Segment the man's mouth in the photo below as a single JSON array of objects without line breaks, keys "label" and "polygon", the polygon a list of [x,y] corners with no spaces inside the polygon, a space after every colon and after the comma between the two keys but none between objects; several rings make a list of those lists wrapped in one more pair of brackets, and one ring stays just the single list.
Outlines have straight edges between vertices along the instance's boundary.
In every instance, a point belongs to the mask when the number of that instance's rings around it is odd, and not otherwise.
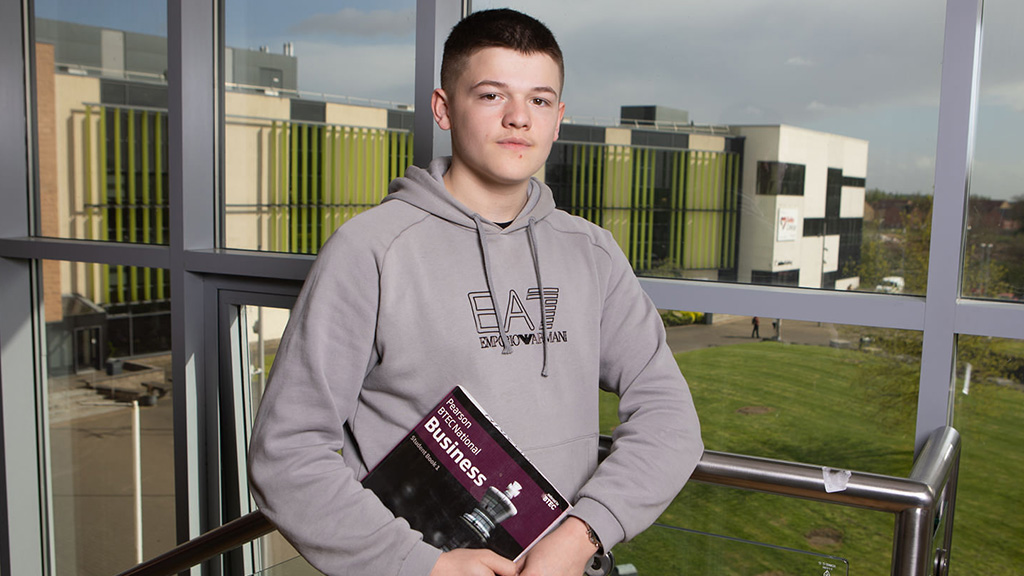
[{"label": "man's mouth", "polygon": [[531,143],[527,140],[519,138],[508,138],[497,141],[500,146],[515,149],[520,149],[530,147]]}]

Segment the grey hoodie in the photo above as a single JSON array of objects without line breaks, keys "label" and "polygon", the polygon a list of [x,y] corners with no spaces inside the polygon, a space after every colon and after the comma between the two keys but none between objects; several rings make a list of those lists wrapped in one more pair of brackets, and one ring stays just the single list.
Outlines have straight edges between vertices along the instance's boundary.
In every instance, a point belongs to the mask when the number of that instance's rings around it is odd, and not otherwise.
[{"label": "grey hoodie", "polygon": [[[549,187],[531,179],[527,205],[505,230],[473,213],[447,193],[442,178],[450,162],[442,157],[423,170],[415,167],[393,182],[384,203],[346,222],[324,245],[303,287],[278,351],[253,432],[249,455],[250,482],[256,503],[311,564],[327,574],[428,575],[440,554],[403,520],[395,518],[359,481],[454,385],[464,385],[530,459],[575,505],[572,513],[588,523],[608,548],[639,533],[655,520],[685,483],[703,452],[698,421],[689,391],[667,344],[659,315],[639,284],[618,245],[607,231],[555,208]],[[615,429],[612,454],[598,467],[598,388],[619,394],[620,425]]]}]

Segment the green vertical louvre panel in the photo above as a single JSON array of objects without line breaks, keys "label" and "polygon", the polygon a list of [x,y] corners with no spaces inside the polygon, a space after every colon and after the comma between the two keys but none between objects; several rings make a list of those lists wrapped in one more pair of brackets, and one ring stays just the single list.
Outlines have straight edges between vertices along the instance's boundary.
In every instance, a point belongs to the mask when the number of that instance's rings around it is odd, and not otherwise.
[{"label": "green vertical louvre panel", "polygon": [[82,129],[83,157],[84,195],[86,205],[85,216],[85,239],[91,240],[95,239],[94,235],[95,201],[95,189],[93,185],[92,154],[93,143],[92,138],[92,114],[93,108],[86,105]]},{"label": "green vertical louvre panel", "polygon": [[[156,212],[155,216],[156,224],[156,244],[163,245],[168,241],[164,238],[164,218],[163,213],[164,207],[163,184],[163,124],[166,114],[157,114],[154,120],[154,157],[155,191]],[[156,299],[165,300],[169,295],[165,293],[164,282],[165,270],[159,267],[156,271]]]},{"label": "green vertical louvre panel", "polygon": [[596,177],[596,147],[592,145],[587,146],[586,175],[587,197],[587,206],[586,219],[595,223],[597,214],[596,205],[598,191]]},{"label": "green vertical louvre panel", "polygon": [[[115,216],[115,230],[114,237],[115,241],[123,241],[123,186],[122,163],[121,126],[121,114],[118,109],[114,114],[114,147],[113,145],[115,180],[115,200],[113,209]],[[116,277],[115,294],[112,300],[122,304],[125,300],[124,289],[124,269],[123,265],[116,265]]]},{"label": "green vertical louvre panel", "polygon": [[319,245],[317,226],[319,219],[319,183],[320,183],[318,162],[320,157],[320,132],[323,127],[309,125],[308,143],[309,147],[307,177],[309,181],[309,197],[306,211],[308,215],[306,234],[308,241],[308,253],[317,253]]},{"label": "green vertical louvre panel", "polygon": [[644,233],[642,226],[642,216],[641,211],[645,209],[643,198],[643,191],[644,185],[643,172],[647,162],[647,149],[633,149],[636,156],[633,173],[633,184],[631,188],[632,208],[630,212],[631,232],[628,255],[633,269],[640,269],[643,256],[640,244]]},{"label": "green vertical louvre panel", "polygon": [[653,247],[654,225],[655,195],[655,173],[658,157],[654,150],[648,150],[648,165],[645,171],[645,175],[647,179],[646,192],[647,201],[645,213],[646,217],[645,262],[645,268],[650,270],[653,266]]},{"label": "green vertical louvre panel", "polygon": [[358,172],[356,195],[356,208],[353,213],[359,213],[359,207],[367,202],[368,190],[371,185],[371,172],[367,169],[369,160],[368,147],[368,141],[369,135],[366,129],[357,129],[356,152],[356,169]]},{"label": "green vertical louvre panel", "polygon": [[[128,242],[137,242],[137,216],[138,208],[136,190],[137,175],[136,170],[136,157],[135,112],[129,109],[126,113],[127,119],[127,156],[128,170],[127,174],[128,196],[128,207],[127,211],[128,221]],[[128,270],[129,283],[128,290],[130,301],[138,301],[138,268],[132,265]]]},{"label": "green vertical louvre panel", "polygon": [[678,153],[667,154],[668,160],[671,164],[670,192],[669,205],[669,235],[667,261],[674,268],[678,268],[677,247],[678,240],[677,205],[679,200],[678,185],[680,169],[678,155]]},{"label": "green vertical louvre panel", "polygon": [[685,263],[685,251],[687,247],[686,236],[688,231],[687,212],[686,208],[690,189],[687,184],[690,172],[689,163],[689,153],[685,151],[676,152],[677,169],[673,183],[673,205],[675,212],[673,216],[673,246],[675,250],[674,257],[672,261],[674,267],[681,270],[686,268]]},{"label": "green vertical louvre panel", "polygon": [[616,179],[619,165],[616,158],[616,146],[605,146],[603,150],[604,161],[603,178],[604,185],[602,191],[601,218],[598,224],[608,230],[618,244],[617,215],[616,193],[618,188]]},{"label": "green vertical louvre panel", "polygon": [[[99,132],[98,141],[98,160],[99,180],[98,201],[102,203],[100,229],[100,240],[109,240],[109,222],[108,179],[107,163],[108,159],[107,150],[107,108],[100,107],[100,114]],[[100,268],[102,296],[96,299],[97,303],[105,303],[110,302],[110,266],[104,263]]]},{"label": "green vertical louvre panel", "polygon": [[631,266],[636,267],[636,256],[635,251],[637,230],[638,226],[636,209],[639,205],[635,191],[639,188],[638,171],[637,165],[641,162],[641,155],[640,150],[631,147],[632,162],[630,166],[629,181],[627,192],[629,196],[629,207],[627,213],[629,221],[629,231],[627,245],[624,251],[630,262]]},{"label": "green vertical louvre panel", "polygon": [[645,148],[641,151],[642,159],[640,166],[640,178],[637,193],[638,200],[636,213],[639,221],[639,227],[635,242],[637,256],[635,266],[639,269],[651,269],[651,250],[653,226],[653,173],[655,162],[654,150]]},{"label": "green vertical louvre panel", "polygon": [[311,126],[303,124],[300,128],[300,163],[299,184],[300,188],[299,211],[300,220],[298,231],[299,244],[298,249],[300,253],[310,253],[309,221],[310,217],[309,211],[310,203],[310,152]]},{"label": "green vertical louvre panel", "polygon": [[276,218],[278,172],[279,167],[277,141],[278,121],[272,121],[269,130],[267,131],[268,167],[267,208],[267,249],[273,251],[277,249]]},{"label": "green vertical louvre panel", "polygon": [[357,179],[358,174],[355,155],[357,135],[355,129],[348,127],[344,127],[343,148],[344,183],[343,206],[343,214],[342,223],[351,218],[353,214],[354,192],[358,185]]},{"label": "green vertical louvre panel", "polygon": [[319,204],[317,224],[318,236],[314,251],[319,253],[319,249],[323,244],[331,232],[331,193],[330,186],[331,182],[330,165],[329,126],[323,126],[318,129],[320,145],[319,163],[320,169]]},{"label": "green vertical louvre panel", "polygon": [[[150,114],[144,110],[141,114],[141,128],[140,132],[141,148],[140,158],[141,162],[141,191],[143,208],[142,213],[142,241],[146,243],[152,243],[151,230],[150,212],[152,208],[150,193],[150,173],[149,156],[150,152],[149,129]],[[151,302],[153,295],[151,284],[151,268],[142,268],[142,281],[143,299]]]},{"label": "green vertical louvre panel", "polygon": [[715,154],[715,179],[716,181],[713,196],[713,203],[714,211],[712,221],[715,233],[715,239],[711,247],[712,261],[710,265],[719,269],[722,265],[723,257],[722,248],[724,229],[724,218],[725,212],[724,208],[725,180],[725,168],[727,157],[724,153]]},{"label": "green vertical louvre panel", "polygon": [[695,250],[694,268],[707,268],[707,248],[709,244],[709,233],[707,205],[708,193],[711,186],[711,172],[709,159],[710,155],[706,152],[698,152],[700,170],[699,189],[696,196],[695,215],[698,222]]},{"label": "green vertical louvre panel", "polygon": [[633,203],[631,181],[633,169],[633,149],[625,146],[614,146],[609,148],[609,152],[612,156],[610,174],[608,181],[610,190],[605,196],[609,199],[605,204],[606,209],[605,226],[611,230],[614,237],[624,253],[629,255],[632,230],[632,207]]},{"label": "green vertical louvre panel", "polygon": [[289,144],[291,140],[292,127],[286,123],[282,123],[278,133],[278,183],[276,203],[277,218],[275,224],[277,235],[276,249],[283,252],[290,251],[289,235],[290,225],[290,213],[289,209],[291,189],[290,183],[291,179],[291,156]]},{"label": "green vertical louvre panel", "polygon": [[324,158],[323,176],[325,184],[323,218],[324,242],[336,228],[338,199],[337,201],[338,185],[336,176],[340,169],[337,163],[337,152],[338,146],[336,126],[325,127],[325,140],[327,148]]},{"label": "green vertical louvre panel", "polygon": [[727,158],[725,199],[726,197],[724,218],[726,223],[724,257],[723,267],[731,268],[736,266],[736,261],[738,233],[738,223],[739,157],[730,153]]},{"label": "green vertical louvre panel", "polygon": [[741,187],[741,157],[738,155],[731,155],[732,168],[730,172],[731,176],[730,191],[730,220],[732,231],[730,235],[731,244],[732,248],[730,252],[730,265],[734,267],[738,265],[738,254],[739,246],[738,242],[740,233],[739,223],[741,207],[740,208],[741,197],[740,193]]},{"label": "green vertical louvre panel", "polygon": [[571,177],[570,191],[571,189],[570,200],[570,209],[574,214],[579,214],[579,208],[580,204],[579,195],[579,181],[578,168],[581,145],[572,145],[572,152]]},{"label": "green vertical louvre panel", "polygon": [[[84,178],[83,197],[86,204],[85,215],[85,239],[90,240],[95,239],[94,229],[95,223],[95,188],[93,184],[92,154],[94,144],[92,140],[92,106],[86,106],[83,120],[82,133],[83,174]],[[95,277],[94,269],[99,265],[91,264],[85,266],[85,296],[95,302],[97,301],[94,286]]]},{"label": "green vertical louvre panel", "polygon": [[289,195],[289,234],[288,251],[293,252],[299,252],[301,247],[295,244],[298,237],[300,195],[299,190],[299,182],[301,167],[299,158],[301,126],[292,124],[290,128],[290,159],[289,166],[290,172]]},{"label": "green vertical louvre panel", "polygon": [[307,253],[316,253],[337,227],[361,212],[379,203],[385,197],[391,180],[401,175],[411,161],[412,133],[343,126],[324,126],[282,122],[273,124],[269,159],[270,165],[270,247],[274,250]]},{"label": "green vertical louvre panel", "polygon": [[683,247],[683,257],[681,265],[683,269],[694,269],[693,262],[694,240],[693,235],[696,227],[693,218],[694,196],[696,192],[697,174],[696,152],[688,150],[685,154],[685,186],[686,192],[684,196],[684,216],[685,221]]}]

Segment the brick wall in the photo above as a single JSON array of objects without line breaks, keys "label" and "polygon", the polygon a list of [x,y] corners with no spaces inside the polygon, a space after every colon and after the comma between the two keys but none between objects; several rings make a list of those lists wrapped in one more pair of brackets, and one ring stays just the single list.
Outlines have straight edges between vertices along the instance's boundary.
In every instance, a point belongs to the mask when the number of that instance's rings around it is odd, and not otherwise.
[{"label": "brick wall", "polygon": [[[40,236],[55,237],[60,236],[59,219],[59,204],[57,159],[55,77],[54,48],[52,44],[36,43],[36,75],[37,129],[39,181]],[[43,281],[45,322],[53,322],[62,320],[61,281],[60,263],[56,261],[43,261]]]}]

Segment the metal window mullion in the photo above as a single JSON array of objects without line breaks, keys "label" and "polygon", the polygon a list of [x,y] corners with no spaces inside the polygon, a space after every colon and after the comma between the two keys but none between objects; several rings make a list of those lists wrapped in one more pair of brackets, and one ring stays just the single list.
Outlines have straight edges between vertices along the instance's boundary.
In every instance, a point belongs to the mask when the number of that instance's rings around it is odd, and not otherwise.
[{"label": "metal window mullion", "polygon": [[947,3],[942,65],[934,192],[925,319],[915,440],[915,447],[919,450],[931,432],[952,421],[951,392],[955,366],[955,331],[956,307],[960,290],[968,183],[973,153],[974,131],[980,69],[983,0],[963,0]]},{"label": "metal window mullion", "polygon": [[[52,565],[52,521],[48,496],[46,428],[38,417],[47,410],[44,401],[42,346],[40,332],[28,329],[41,323],[41,303],[37,301],[33,275],[38,265],[29,261],[0,258],[0,415],[0,437],[4,455],[0,462],[0,570],[1,574],[48,574]],[[26,63],[32,50],[26,34],[28,16],[22,11],[23,2],[1,2],[0,7],[0,162],[0,204],[0,237],[27,237],[33,232],[31,195],[34,181],[33,109],[30,105],[32,88]]]},{"label": "metal window mullion", "polygon": [[469,10],[468,3],[461,0],[416,0],[415,62],[415,72],[414,76],[415,90],[414,104],[417,112],[414,116],[414,133],[418,135],[413,140],[413,164],[425,168],[434,157],[451,154],[451,146],[449,136],[435,124],[431,113],[431,96],[434,88],[440,86],[440,66],[444,43],[450,30]]},{"label": "metal window mullion", "polygon": [[213,361],[208,363],[204,344],[207,308],[204,304],[203,277],[185,269],[186,250],[215,249],[217,208],[215,189],[217,178],[218,88],[215,7],[205,0],[180,0],[167,3],[168,23],[168,91],[169,251],[171,284],[173,405],[175,460],[176,539],[181,542],[196,536],[207,529],[221,524],[219,492],[219,458],[216,417],[216,385],[206,386]]}]

